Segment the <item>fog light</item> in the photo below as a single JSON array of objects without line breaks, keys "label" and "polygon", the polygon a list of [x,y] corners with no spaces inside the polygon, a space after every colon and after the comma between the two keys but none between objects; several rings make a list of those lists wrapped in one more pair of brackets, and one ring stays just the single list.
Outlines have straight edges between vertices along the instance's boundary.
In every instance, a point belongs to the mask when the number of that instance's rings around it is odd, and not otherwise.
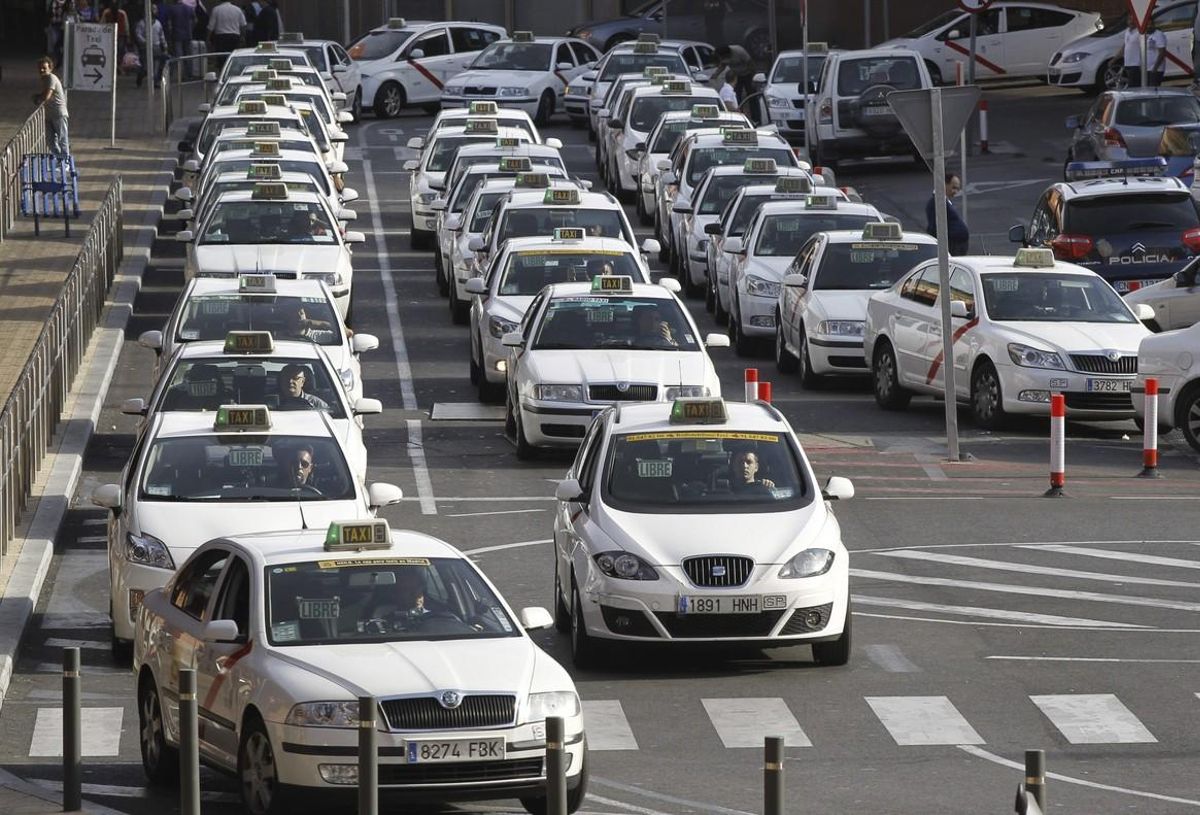
[{"label": "fog light", "polygon": [[761,315],[750,317],[749,324],[753,326],[765,328],[773,328],[775,325],[775,320],[773,315]]},{"label": "fog light", "polygon": [[129,592],[129,603],[130,619],[136,620],[139,609],[143,602],[145,591],[140,589],[131,589]]},{"label": "fog light", "polygon": [[1046,390],[1026,390],[1018,392],[1018,400],[1025,402],[1050,403],[1050,391]]},{"label": "fog light", "polygon": [[318,764],[320,777],[327,783],[341,785],[355,785],[358,781],[358,766],[349,764]]},{"label": "fog light", "polygon": [[821,627],[822,618],[820,613],[815,610],[810,610],[805,616],[805,625],[811,629],[816,629]]},{"label": "fog light", "polygon": [[500,359],[495,364],[495,369],[499,372],[506,372],[507,366],[505,359]]}]

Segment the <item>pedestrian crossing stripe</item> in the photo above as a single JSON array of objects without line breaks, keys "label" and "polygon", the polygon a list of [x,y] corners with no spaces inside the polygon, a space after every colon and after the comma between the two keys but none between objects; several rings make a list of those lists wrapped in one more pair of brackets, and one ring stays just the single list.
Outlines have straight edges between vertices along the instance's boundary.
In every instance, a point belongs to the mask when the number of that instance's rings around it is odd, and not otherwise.
[{"label": "pedestrian crossing stripe", "polygon": [[[84,707],[81,711],[81,756],[119,756],[124,709],[120,707]],[[59,707],[40,707],[37,712],[28,755],[32,757],[61,757],[63,753],[63,710]]]}]

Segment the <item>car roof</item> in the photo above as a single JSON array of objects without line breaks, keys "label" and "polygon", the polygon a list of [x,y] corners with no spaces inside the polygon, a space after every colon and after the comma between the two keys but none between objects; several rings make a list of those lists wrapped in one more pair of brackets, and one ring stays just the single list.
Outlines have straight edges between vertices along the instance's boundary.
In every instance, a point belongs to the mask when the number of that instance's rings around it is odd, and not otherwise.
[{"label": "car roof", "polygon": [[[724,146],[722,134],[716,129],[705,128],[688,133],[683,137],[695,140],[697,147]],[[779,142],[783,147],[791,147],[782,136],[776,132],[757,128],[759,141]],[[733,144],[729,147],[743,147],[747,149],[754,149],[755,145],[747,145]]]},{"label": "car roof", "polygon": [[[745,173],[744,164],[724,164],[710,167],[701,178],[709,176],[747,175],[751,177],[758,176],[767,177],[790,176],[802,175],[809,178],[812,174],[802,168],[789,165],[777,166],[775,173]],[[814,180],[814,189],[816,184]]]},{"label": "car roof", "polygon": [[665,86],[661,85],[635,86],[630,90],[635,99],[646,96],[698,96],[719,98],[719,92],[704,83],[688,80],[691,86],[687,94],[679,93],[665,93]]},{"label": "car roof", "polygon": [[1190,188],[1179,179],[1172,177],[1136,176],[1110,179],[1093,179],[1071,182],[1059,182],[1053,185],[1062,191],[1067,201],[1090,198],[1109,196],[1149,194],[1182,191],[1187,192]]},{"label": "car roof", "polygon": [[247,119],[262,119],[266,117],[293,117],[299,120],[299,113],[293,109],[291,105],[267,105],[265,113],[248,114],[239,112],[239,104],[234,104],[214,107],[207,116],[206,120],[213,118],[241,117]]},{"label": "car roof", "polygon": [[937,239],[924,232],[914,231],[903,231],[900,239],[880,239],[864,238],[862,230],[831,230],[824,233],[830,243],[879,243],[883,244],[903,242],[936,245]]},{"label": "car roof", "polygon": [[614,421],[607,426],[611,435],[639,432],[657,429],[667,431],[696,431],[707,432],[749,431],[758,430],[774,432],[789,432],[790,428],[777,409],[763,402],[749,403],[726,401],[727,422],[719,425],[709,424],[669,424],[673,402],[644,402],[621,405],[619,411],[614,410]]},{"label": "car roof", "polygon": [[[793,49],[779,52],[776,61],[786,57],[788,58],[804,56],[806,52],[802,49]],[[825,51],[809,53],[809,57],[824,57],[831,53],[837,52],[842,53],[836,49],[829,49]]]},{"label": "car roof", "polygon": [[635,280],[632,285],[632,293],[626,292],[593,292],[592,282],[575,282],[550,284],[549,299],[555,299],[567,297],[579,297],[585,295],[608,296],[633,296],[654,299],[675,299],[674,295],[666,288],[657,283],[642,283]]},{"label": "car roof", "polygon": [[216,431],[213,426],[217,413],[213,411],[161,411],[157,416],[155,429],[152,435],[158,438],[168,438],[210,435],[216,436],[237,435],[253,436],[276,435],[300,435],[332,438],[336,441],[338,437],[329,424],[325,411],[304,410],[282,411],[271,411],[271,428],[267,430],[240,431],[234,430]]},{"label": "car roof", "polygon": [[319,154],[313,151],[294,149],[284,149],[280,151],[278,156],[272,155],[259,155],[252,149],[243,148],[224,151],[207,159],[201,174],[207,176],[210,172],[209,168],[215,168],[227,162],[258,158],[267,163],[288,160],[314,163],[325,169],[326,164]]},{"label": "car roof", "polygon": [[484,138],[496,139],[506,137],[522,137],[526,140],[532,140],[532,136],[523,128],[504,125],[497,125],[497,133],[467,133],[465,125],[453,125],[448,127],[440,127],[429,136],[429,142],[448,136],[474,136]]},{"label": "car roof", "polygon": [[1190,89],[1183,87],[1148,87],[1144,88],[1129,88],[1105,92],[1117,102],[1144,98],[1163,97],[1190,97],[1195,96]]},{"label": "car roof", "polygon": [[267,51],[260,51],[257,46],[249,46],[247,47],[237,48],[230,52],[230,56],[238,56],[250,54],[277,58],[298,56],[307,59],[307,54],[299,49],[276,46],[275,50]]},{"label": "car roof", "polygon": [[999,272],[1035,275],[1040,274],[1070,274],[1088,277],[1100,277],[1093,271],[1081,266],[1056,259],[1052,267],[1043,267],[1015,266],[1016,258],[1012,256],[988,255],[953,256],[952,262],[978,273]]},{"label": "car roof", "polygon": [[579,204],[544,204],[545,190],[550,188],[543,188],[530,191],[514,191],[507,204],[507,208],[524,207],[542,207],[552,208],[573,207],[595,209],[623,210],[620,204],[607,193],[579,190]]},{"label": "car roof", "polygon": [[[529,43],[552,44],[568,41],[575,41],[584,42],[575,37],[565,36],[535,36],[532,40],[514,41],[510,36],[496,41],[500,43],[531,44]],[[498,69],[502,71],[507,69]]]},{"label": "car roof", "polygon": [[[539,155],[543,154],[553,157],[562,157],[559,149],[545,144],[541,144],[531,141],[527,141],[516,147],[500,147],[493,143],[486,143],[470,144],[459,147],[458,156],[490,155],[489,151],[494,151],[497,158],[508,156],[524,154],[529,155]],[[519,154],[518,151],[525,151]]]},{"label": "car roof", "polygon": [[920,54],[914,50],[905,48],[879,47],[877,48],[832,52],[837,54],[842,59],[851,59],[867,57],[892,56],[904,56],[919,60],[921,59]]},{"label": "car roof", "polygon": [[527,237],[511,238],[506,241],[505,252],[510,254],[515,252],[535,250],[553,250],[586,252],[591,251],[603,251],[607,252],[618,251],[624,254],[635,255],[639,253],[623,239],[591,236],[585,236],[582,240],[556,241],[550,236],[531,236]]},{"label": "car roof", "polygon": [[325,299],[325,290],[321,281],[310,278],[304,279],[287,279],[275,277],[275,292],[263,292],[255,291],[243,292],[239,291],[239,278],[198,277],[193,279],[187,292],[189,297],[198,297],[222,295],[236,295],[269,297],[276,296],[312,296],[319,295]]},{"label": "car roof", "polygon": [[244,358],[256,359],[281,357],[288,358],[300,358],[320,361],[322,357],[318,350],[319,346],[309,341],[285,340],[275,340],[271,352],[236,353],[226,353],[224,340],[190,341],[183,345],[180,352],[180,359],[189,359],[199,357],[210,358],[221,357],[233,360]]},{"label": "car roof", "polygon": [[[835,211],[839,213],[848,214],[876,215],[880,212],[874,205],[865,203],[857,203],[841,200],[837,201],[836,210],[820,209],[809,210],[801,208],[797,208],[795,200],[783,200],[779,201],[768,201],[760,204],[760,210],[764,215],[783,214],[799,215],[809,212],[815,214],[826,213]],[[814,190],[814,195],[821,195]]]},{"label": "car roof", "polygon": [[446,542],[426,534],[410,530],[390,530],[392,547],[388,549],[373,549],[362,551],[326,551],[324,547],[327,531],[327,527],[318,529],[289,530],[237,535],[227,535],[215,540],[232,543],[240,547],[259,565],[336,560],[341,561],[362,561],[368,563],[395,558],[412,557],[433,557],[466,560],[466,555]]},{"label": "car roof", "polygon": [[[311,189],[292,190],[290,188],[286,199],[262,199],[268,202],[277,202],[281,201],[290,202],[317,202],[325,199],[323,195]],[[227,190],[220,193],[215,203],[223,203],[240,202],[253,200],[253,190]]]}]

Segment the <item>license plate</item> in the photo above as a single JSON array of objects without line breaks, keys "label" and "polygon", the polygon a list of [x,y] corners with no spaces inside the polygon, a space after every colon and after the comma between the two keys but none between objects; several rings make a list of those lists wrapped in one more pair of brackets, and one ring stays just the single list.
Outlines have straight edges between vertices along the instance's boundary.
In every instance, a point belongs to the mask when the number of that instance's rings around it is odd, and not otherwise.
[{"label": "license plate", "polygon": [[1113,283],[1115,290],[1119,293],[1123,294],[1143,288],[1152,285],[1161,281],[1161,279],[1149,279],[1145,280],[1120,280]]},{"label": "license plate", "polygon": [[407,763],[414,764],[463,762],[501,760],[505,759],[505,741],[503,737],[488,738],[406,741]]},{"label": "license plate", "polygon": [[886,107],[864,107],[862,110],[863,114],[867,116],[875,116],[890,115],[891,113],[890,108]]},{"label": "license plate", "polygon": [[1092,379],[1086,380],[1086,388],[1087,392],[1098,393],[1130,393],[1131,390],[1132,380]]},{"label": "license plate", "polygon": [[769,595],[763,596],[751,595],[707,596],[679,596],[677,610],[678,615],[709,614],[752,614],[767,610],[780,609],[786,607],[786,595]]}]

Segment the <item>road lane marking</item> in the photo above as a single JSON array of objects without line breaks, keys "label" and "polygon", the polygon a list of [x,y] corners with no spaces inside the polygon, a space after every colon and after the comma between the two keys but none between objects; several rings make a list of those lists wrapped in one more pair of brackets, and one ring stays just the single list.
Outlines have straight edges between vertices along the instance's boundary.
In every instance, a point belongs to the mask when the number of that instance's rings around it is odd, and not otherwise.
[{"label": "road lane marking", "polygon": [[[86,756],[118,756],[124,707],[86,707],[81,709],[81,755]],[[63,711],[61,707],[40,707],[37,713],[28,753],[29,757],[54,757],[63,755]]]},{"label": "road lane marking", "polygon": [[1040,542],[1025,542],[1005,541],[944,544],[905,545],[853,550],[855,554],[882,553],[897,551],[910,551],[973,548],[1006,547],[1021,546],[1029,548],[1045,547],[1050,548],[1066,545],[1116,545],[1173,544],[1178,543],[1183,544],[1200,545],[1200,541],[1188,540],[1166,540],[1145,539],[1141,540],[1099,540]]},{"label": "road lane marking", "polygon": [[645,797],[654,800],[661,801],[700,811],[714,813],[718,815],[754,815],[754,813],[724,807],[708,803],[691,800],[649,790],[636,786],[601,777],[591,776],[589,780],[591,783]]},{"label": "road lane marking", "polygon": [[892,697],[864,697],[877,717],[899,746],[984,744],[985,742],[945,696],[896,696]]},{"label": "road lane marking", "polygon": [[481,404],[477,402],[435,402],[430,415],[430,419],[436,421],[504,421],[504,406]]},{"label": "road lane marking", "polygon": [[541,539],[507,544],[460,550],[465,554],[469,555],[474,555],[498,551],[544,544],[553,543],[553,539]]},{"label": "road lane marking", "polygon": [[98,641],[71,639],[57,638],[52,637],[45,640],[42,644],[44,647],[57,648],[61,648],[76,647],[85,650],[104,650],[106,651],[110,649],[110,643],[106,641]]},{"label": "road lane marking", "polygon": [[911,600],[876,597],[854,594],[853,601],[855,605],[862,605],[899,608],[914,611],[923,611],[953,614],[1011,621],[1021,623],[1033,623],[1058,627],[1075,627],[1079,626],[1128,629],[1146,629],[1143,625],[1037,613],[979,607],[930,603]]},{"label": "road lane marking", "polygon": [[1045,544],[1037,545],[1019,544],[1020,548],[1038,549],[1053,552],[1098,558],[1132,562],[1140,564],[1165,566],[1184,569],[1200,570],[1200,561],[1189,560],[1177,558],[1099,549],[1058,544]]},{"label": "road lane marking", "polygon": [[1034,695],[1029,697],[1033,702],[1071,744],[1156,743],[1156,739],[1114,694],[1058,694],[1054,695]]},{"label": "road lane marking", "polygon": [[[157,797],[158,793],[144,786],[124,786],[88,783],[82,783],[81,788],[82,794],[104,797],[113,797],[137,799],[148,799],[152,797]],[[205,803],[239,803],[241,799],[239,795],[235,793],[212,791],[201,791],[200,800]],[[49,790],[62,791],[62,781],[45,779],[30,779],[32,783]],[[86,806],[85,811],[91,809],[91,803]]]},{"label": "road lane marking", "polygon": [[594,794],[590,792],[587,796],[587,800],[611,806],[618,807],[629,812],[638,813],[638,815],[670,815],[661,811],[626,803]]},{"label": "road lane marking", "polygon": [[887,557],[900,558],[982,569],[1071,578],[1085,580],[1097,580],[1106,582],[1192,588],[1200,588],[1200,583],[1134,576],[1118,574],[1083,571],[954,555],[912,550],[901,550],[883,554]]},{"label": "road lane marking", "polygon": [[499,510],[482,512],[447,514],[446,517],[458,518],[465,517],[492,516],[497,515],[510,514],[539,513],[547,510],[543,508],[530,508],[532,509]]},{"label": "road lane marking", "polygon": [[1106,663],[1126,663],[1138,665],[1149,663],[1168,664],[1200,664],[1200,659],[1168,659],[1085,657],[1026,656],[1022,655],[990,655],[985,657],[986,660],[1012,661],[1051,662]]},{"label": "road lane marking", "polygon": [[920,668],[905,657],[898,646],[883,644],[872,644],[866,646],[864,650],[870,660],[888,672],[897,673],[904,673],[921,672]]},{"label": "road lane marking", "polygon": [[781,697],[764,698],[706,698],[701,701],[717,734],[726,748],[762,748],[765,736],[782,736],[786,747],[811,747],[812,743],[792,714]]},{"label": "road lane marking", "polygon": [[64,630],[88,628],[108,627],[110,622],[108,614],[103,612],[53,613],[48,612],[42,615],[39,628],[43,630]]},{"label": "road lane marking", "polygon": [[581,703],[586,724],[587,741],[589,750],[639,750],[620,700],[586,700]]}]

